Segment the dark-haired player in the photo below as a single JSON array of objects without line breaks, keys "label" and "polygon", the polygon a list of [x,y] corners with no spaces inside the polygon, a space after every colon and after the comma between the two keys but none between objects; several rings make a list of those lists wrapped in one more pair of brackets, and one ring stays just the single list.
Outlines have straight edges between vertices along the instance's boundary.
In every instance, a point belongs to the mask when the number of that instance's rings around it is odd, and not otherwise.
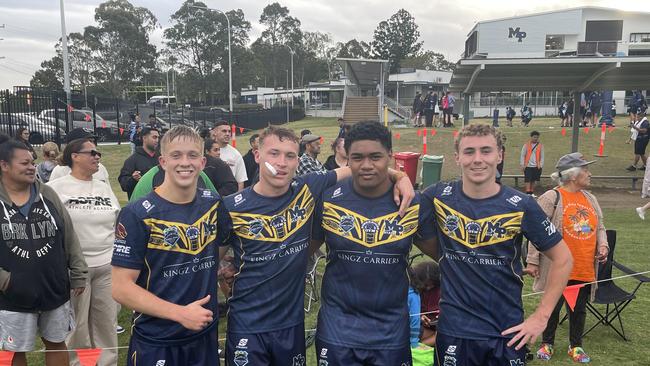
[{"label": "dark-haired player", "polygon": [[322,303],[319,313],[316,338],[316,352],[319,365],[337,366],[372,365],[410,365],[412,361],[409,337],[409,312],[407,304],[409,281],[407,275],[408,256],[415,238],[422,251],[435,258],[433,225],[421,226],[419,195],[411,204],[404,215],[399,214],[399,209],[392,197],[393,184],[389,178],[389,166],[392,156],[391,134],[387,128],[376,122],[358,122],[346,135],[345,146],[352,177],[339,182],[325,191],[321,200],[321,206],[317,211],[312,250],[327,241],[327,264],[322,285]]},{"label": "dark-haired player", "polygon": [[[421,200],[421,209],[432,212],[426,225],[435,225],[440,252],[441,290],[440,315],[436,340],[436,365],[477,366],[519,366],[525,363],[526,343],[533,342],[545,328],[549,317],[566,284],[572,265],[571,255],[561,236],[532,197],[495,182],[496,166],[501,160],[501,142],[494,128],[487,125],[473,124],[462,129],[456,140],[456,161],[462,172],[462,178],[457,181],[437,184],[426,189]],[[547,287],[536,310],[525,321],[521,296],[523,283],[520,249],[514,238],[520,233],[524,235],[552,261]]]},{"label": "dark-haired player", "polygon": [[[289,129],[269,126],[259,137],[259,148],[254,154],[260,168],[258,182],[237,194],[226,197],[224,201],[233,221],[232,247],[238,272],[235,276],[229,305],[226,356],[229,363],[236,365],[305,365],[304,314],[304,294],[305,276],[312,222],[316,201],[326,188],[335,184],[337,180],[350,176],[350,168],[342,168],[324,173],[313,173],[295,177],[299,149],[297,136]],[[409,205],[414,195],[410,181],[401,173],[393,173],[393,177],[404,196],[402,200],[403,210]]]},{"label": "dark-haired player", "polygon": [[218,246],[225,242],[231,231],[230,217],[217,193],[196,188],[199,172],[204,168],[203,141],[197,132],[187,126],[175,126],[162,137],[160,165],[165,172],[164,182],[152,192],[126,206],[118,218],[112,264],[113,296],[119,303],[135,311],[133,321],[127,364],[132,366],[147,365],[163,365],[208,366],[219,365],[217,337],[217,272],[219,261]]}]

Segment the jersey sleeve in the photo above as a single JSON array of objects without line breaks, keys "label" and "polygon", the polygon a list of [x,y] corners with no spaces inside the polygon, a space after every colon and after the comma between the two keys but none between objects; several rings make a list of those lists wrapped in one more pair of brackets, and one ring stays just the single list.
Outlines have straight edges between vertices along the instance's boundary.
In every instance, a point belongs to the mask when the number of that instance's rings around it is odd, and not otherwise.
[{"label": "jersey sleeve", "polygon": [[429,186],[423,193],[417,193],[418,198],[420,203],[419,214],[418,232],[417,233],[418,238],[422,240],[428,240],[436,237],[437,233],[435,221],[433,202],[433,192],[428,190],[433,188]]},{"label": "jersey sleeve", "polygon": [[329,171],[325,172],[315,172],[306,174],[302,176],[298,177],[298,179],[303,179],[307,185],[314,196],[320,199],[324,191],[328,188],[336,184],[337,180],[337,175],[335,171]]},{"label": "jersey sleeve", "polygon": [[135,213],[132,206],[130,205],[121,210],[116,223],[115,230],[115,237],[113,255],[111,264],[114,266],[123,267],[131,269],[142,270],[144,263],[144,258],[149,237],[149,232],[144,223]]},{"label": "jersey sleeve", "polygon": [[230,245],[234,236],[233,229],[232,220],[223,200],[220,200],[218,209],[217,226],[218,224],[217,233],[217,246],[225,246]]},{"label": "jersey sleeve", "polygon": [[321,224],[323,217],[323,196],[318,197],[315,208],[314,213],[312,228],[312,240],[322,242],[325,240],[325,232]]},{"label": "jersey sleeve", "polygon": [[521,225],[523,233],[536,248],[541,251],[545,251],[550,249],[562,240],[562,236],[558,233],[557,229],[538,204],[531,198],[527,196],[527,202],[522,220],[522,225]]}]

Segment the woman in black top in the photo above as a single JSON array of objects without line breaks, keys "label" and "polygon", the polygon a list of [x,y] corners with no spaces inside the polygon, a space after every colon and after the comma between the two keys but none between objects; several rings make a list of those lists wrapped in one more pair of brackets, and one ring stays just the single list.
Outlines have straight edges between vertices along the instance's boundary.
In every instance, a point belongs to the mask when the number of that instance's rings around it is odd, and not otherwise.
[{"label": "woman in black top", "polygon": [[37,159],[37,155],[33,147],[29,142],[30,131],[29,131],[27,127],[20,127],[17,131],[15,138],[18,141],[24,144],[25,144],[35,160]]},{"label": "woman in black top", "polygon": [[347,166],[347,155],[344,146],[344,137],[340,137],[335,139],[331,146],[332,150],[334,154],[329,156],[326,161],[323,165],[327,170],[334,170],[338,168],[343,166]]}]

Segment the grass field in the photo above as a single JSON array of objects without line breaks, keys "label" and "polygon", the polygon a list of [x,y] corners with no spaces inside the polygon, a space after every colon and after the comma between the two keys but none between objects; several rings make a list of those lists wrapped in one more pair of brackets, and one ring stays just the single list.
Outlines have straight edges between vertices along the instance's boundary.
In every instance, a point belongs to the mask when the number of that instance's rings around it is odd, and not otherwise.
[{"label": "grass field", "polygon": [[[604,210],[606,228],[618,230],[618,242],[615,256],[618,261],[638,271],[650,270],[650,258],[648,254],[647,223],[639,219],[632,208],[641,205],[638,191],[632,192],[628,181],[595,181],[599,187],[596,191]],[[650,341],[646,339],[650,305],[650,286],[644,286],[637,294],[637,298],[625,311],[624,322],[630,342],[624,342],[612,331],[604,327],[599,327],[585,338],[584,347],[593,359],[592,365],[650,365]],[[546,154],[545,175],[550,174],[558,158],[569,151],[571,146],[571,130],[567,129],[566,136],[562,136],[557,119],[534,119],[530,127],[502,127],[502,131],[508,136],[504,174],[520,174],[519,155],[521,147],[533,129],[540,131]],[[624,143],[629,136],[626,117],[618,117],[617,122],[620,127],[607,134],[605,152],[607,158],[593,158],[599,160],[591,169],[594,175],[618,175],[641,176],[642,172],[629,173],[625,169],[632,160],[632,146]],[[428,154],[445,155],[442,175],[444,179],[453,179],[459,175],[453,157],[453,129],[441,129],[432,137],[428,136]],[[324,160],[330,153],[329,145],[339,132],[335,119],[327,118],[308,118],[301,121],[291,123],[289,127],[297,131],[308,129],[324,137],[325,141],[320,158]],[[126,203],[126,194],[120,190],[117,178],[123,162],[129,152],[128,143],[120,146],[101,146],[100,150],[104,153],[102,161],[109,171],[113,189],[122,203]],[[421,139],[413,128],[393,129],[393,134],[400,133],[400,139],[393,138],[394,151],[421,151]],[[551,362],[545,363],[534,361],[532,365],[565,365],[574,364],[565,354],[568,338],[568,323],[558,326],[556,341],[556,355]],[[583,129],[580,133],[580,150],[589,160],[598,150],[600,130],[591,128],[588,133]],[[307,330],[315,327],[318,308],[318,303],[304,319]],[[530,314],[539,300],[538,296],[524,298],[526,312]],[[31,365],[44,365],[42,353],[33,353],[28,356]],[[238,139],[238,149],[243,153],[248,149],[248,134]],[[119,321],[126,328],[130,321],[130,311],[122,309]],[[308,349],[307,365],[316,365],[313,346]],[[620,281],[622,288],[631,289],[635,280],[625,279]],[[128,332],[119,336],[119,345],[128,346]],[[227,323],[222,319],[220,323],[220,337],[224,337]],[[126,364],[126,350],[120,350],[120,365]],[[531,292],[531,282],[528,278],[523,293]],[[548,189],[550,182],[546,179],[538,192]],[[587,325],[593,324],[594,318],[588,314]],[[513,181],[504,181],[506,185]]]}]

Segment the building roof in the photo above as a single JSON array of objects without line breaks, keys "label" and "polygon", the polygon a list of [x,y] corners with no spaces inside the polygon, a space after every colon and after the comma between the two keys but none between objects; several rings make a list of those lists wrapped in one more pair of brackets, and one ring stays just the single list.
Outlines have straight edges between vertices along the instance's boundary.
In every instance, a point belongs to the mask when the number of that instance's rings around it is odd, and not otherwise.
[{"label": "building roof", "polygon": [[380,83],[381,79],[388,73],[388,60],[366,59],[342,58],[336,58],[336,59],[344,70],[344,74],[348,77],[351,82],[357,85],[369,85],[373,86]]},{"label": "building roof", "polygon": [[538,91],[549,90],[583,91],[588,90],[622,90],[645,89],[650,85],[650,56],[622,56],[618,57],[524,58],[484,59],[461,59],[451,79],[449,90],[457,92],[469,93],[485,91],[519,91],[534,90]]}]

